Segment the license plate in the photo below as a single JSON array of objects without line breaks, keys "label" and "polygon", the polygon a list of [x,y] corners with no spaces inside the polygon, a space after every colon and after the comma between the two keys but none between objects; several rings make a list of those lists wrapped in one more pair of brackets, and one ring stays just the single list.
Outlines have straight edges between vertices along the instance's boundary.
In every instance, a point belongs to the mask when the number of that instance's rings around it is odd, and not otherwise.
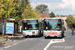
[{"label": "license plate", "polygon": [[57,32],[47,32],[47,35],[58,35]]}]

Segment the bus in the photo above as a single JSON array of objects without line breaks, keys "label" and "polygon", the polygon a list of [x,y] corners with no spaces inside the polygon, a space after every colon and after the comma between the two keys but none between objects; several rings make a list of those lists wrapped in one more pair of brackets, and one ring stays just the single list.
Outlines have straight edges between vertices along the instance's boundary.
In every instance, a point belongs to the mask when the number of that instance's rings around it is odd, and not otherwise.
[{"label": "bus", "polygon": [[63,37],[64,35],[64,24],[62,19],[56,18],[47,18],[49,19],[44,19],[43,22],[43,29],[44,33],[43,33],[45,38],[48,37]]},{"label": "bus", "polygon": [[39,28],[39,23],[38,19],[23,19],[22,24],[22,30],[23,36],[27,37],[28,36],[41,36],[43,34],[39,32],[41,32]]}]

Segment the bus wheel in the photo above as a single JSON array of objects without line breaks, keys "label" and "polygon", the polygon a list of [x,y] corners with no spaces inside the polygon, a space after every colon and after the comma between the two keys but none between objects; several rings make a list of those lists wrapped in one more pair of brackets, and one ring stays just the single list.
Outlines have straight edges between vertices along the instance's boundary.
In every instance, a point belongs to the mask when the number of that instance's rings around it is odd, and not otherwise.
[{"label": "bus wheel", "polygon": [[47,38],[46,36],[45,39]]},{"label": "bus wheel", "polygon": [[27,38],[27,36],[24,37]]},{"label": "bus wheel", "polygon": [[61,36],[63,39],[64,35],[64,30],[61,35],[63,36]]},{"label": "bus wheel", "polygon": [[62,34],[61,38],[65,37],[64,36],[64,34]]}]

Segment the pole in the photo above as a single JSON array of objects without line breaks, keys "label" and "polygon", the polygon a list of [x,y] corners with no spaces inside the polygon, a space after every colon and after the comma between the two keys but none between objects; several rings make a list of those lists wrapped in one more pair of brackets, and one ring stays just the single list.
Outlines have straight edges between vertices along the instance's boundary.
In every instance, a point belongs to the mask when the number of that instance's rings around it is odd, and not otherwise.
[{"label": "pole", "polygon": [[3,14],[3,10],[2,13],[2,19],[3,17],[2,21],[3,19],[3,23],[2,30],[3,30],[2,34],[4,37],[4,21]]},{"label": "pole", "polygon": [[4,37],[4,18],[3,21],[3,34],[2,34]]},{"label": "pole", "polygon": [[24,20],[25,18],[25,0],[24,1]]}]

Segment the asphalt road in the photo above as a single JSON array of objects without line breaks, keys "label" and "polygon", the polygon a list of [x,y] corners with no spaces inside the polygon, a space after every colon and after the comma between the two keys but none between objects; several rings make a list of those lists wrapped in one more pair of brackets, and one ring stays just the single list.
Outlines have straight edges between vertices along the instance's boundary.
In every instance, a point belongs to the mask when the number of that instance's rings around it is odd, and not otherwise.
[{"label": "asphalt road", "polygon": [[65,37],[63,38],[52,38],[44,39],[44,37],[32,37],[25,39],[19,40],[15,42],[5,45],[4,46],[0,48],[0,50],[75,50],[75,34],[73,37],[71,34],[71,30],[66,30],[65,33]]}]

